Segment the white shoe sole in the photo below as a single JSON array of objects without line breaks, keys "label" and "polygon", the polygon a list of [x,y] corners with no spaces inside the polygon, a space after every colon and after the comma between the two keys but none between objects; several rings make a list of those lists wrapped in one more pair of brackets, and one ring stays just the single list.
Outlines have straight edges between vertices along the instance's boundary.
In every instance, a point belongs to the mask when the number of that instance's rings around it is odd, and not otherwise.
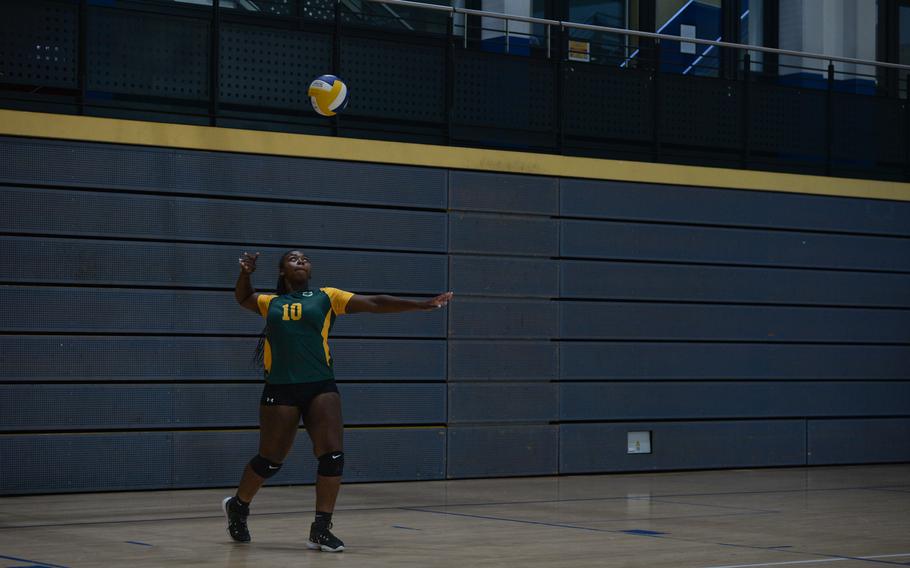
[{"label": "white shoe sole", "polygon": [[321,545],[308,540],[306,543],[307,548],[314,550],[320,550],[324,552],[332,552],[332,553],[344,551],[345,547],[344,546],[340,546],[334,549],[325,545]]},{"label": "white shoe sole", "polygon": [[[227,509],[227,504],[233,497],[226,497],[222,502],[222,509],[224,513],[227,522],[230,523],[230,520]],[[229,529],[226,525],[226,531],[228,535],[232,542],[237,542],[241,544],[246,544],[248,543],[235,540],[231,534]]]}]

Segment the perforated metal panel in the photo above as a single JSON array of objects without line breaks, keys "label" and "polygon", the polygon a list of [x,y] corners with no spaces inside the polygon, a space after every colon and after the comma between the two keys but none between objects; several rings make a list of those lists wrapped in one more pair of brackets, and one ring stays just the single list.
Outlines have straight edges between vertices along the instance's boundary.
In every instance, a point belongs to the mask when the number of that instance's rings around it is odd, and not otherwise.
[{"label": "perforated metal panel", "polygon": [[[773,268],[719,267],[615,262],[603,261],[595,262],[562,260],[559,264],[561,298],[664,300],[857,306],[910,307],[910,275],[813,270],[796,270]],[[452,275],[453,281],[458,272],[453,264]]]},{"label": "perforated metal panel", "polygon": [[910,366],[910,347],[901,346],[772,344],[600,342],[560,342],[560,378],[571,380],[723,380],[760,379],[783,380],[789,379],[816,380],[835,379],[906,380]]},{"label": "perforated metal panel", "polygon": [[310,82],[331,68],[332,50],[332,40],[330,35],[296,30],[287,30],[229,23],[223,23],[220,29],[219,66],[220,103],[233,103],[299,111],[310,107],[307,91]]},{"label": "perforated metal panel", "polygon": [[306,19],[322,22],[333,21],[335,16],[335,9],[336,3],[332,0],[297,0],[300,6],[301,15]]},{"label": "perforated metal panel", "polygon": [[455,60],[455,120],[461,124],[535,131],[551,131],[555,125],[555,72],[551,61],[519,57],[511,57],[457,49]]},{"label": "perforated metal panel", "polygon": [[448,429],[447,478],[487,477],[529,475],[552,475],[558,472],[558,431],[556,426],[524,425],[520,426],[453,427]]},{"label": "perforated metal panel", "polygon": [[[560,427],[560,472],[565,474],[594,472],[721,468],[744,467],[793,466],[806,465],[806,426],[803,420],[776,420],[772,421],[698,422],[645,422],[602,424],[565,424]],[[652,438],[652,454],[627,454],[627,435],[628,431],[650,431]]]},{"label": "perforated metal panel", "polygon": [[784,87],[753,84],[750,88],[750,142],[752,150],[794,161],[821,161],[824,156],[825,112],[825,93],[821,91],[794,89]]},{"label": "perforated metal panel", "polygon": [[78,79],[78,6],[74,3],[47,2],[39,0],[34,0],[27,2],[3,2],[3,16],[0,20],[0,83],[54,87],[76,88]]},{"label": "perforated metal panel", "polygon": [[892,382],[861,381],[801,382],[698,382],[615,382],[603,383],[581,382],[565,382],[559,384],[560,420],[622,420],[720,418],[766,418],[848,416],[900,416],[910,414],[910,381]]},{"label": "perforated metal panel", "polygon": [[464,380],[472,381],[489,380],[501,381],[510,380],[544,380],[555,379],[557,375],[557,343],[536,341],[472,341],[450,340],[448,344],[449,381]]},{"label": "perforated metal panel", "polygon": [[560,213],[565,216],[614,219],[683,222],[769,228],[808,229],[836,232],[853,232],[888,235],[910,235],[910,203],[886,200],[864,199],[754,191],[722,190],[692,187],[575,179],[560,179]]},{"label": "perforated metal panel", "polygon": [[[339,246],[444,252],[446,244],[446,214],[344,207],[333,207],[150,196],[140,196],[48,190],[6,189],[4,196],[6,207],[0,209],[0,230],[60,234],[78,236],[147,237],[161,239],[222,241],[240,243],[280,244],[286,246]],[[67,219],[67,223],[49,226],[48,219]]]},{"label": "perforated metal panel", "polygon": [[489,296],[554,297],[558,296],[557,263],[547,259],[520,259],[496,257],[464,256],[451,255],[450,260],[450,290],[460,294],[473,294]]},{"label": "perforated metal panel", "polygon": [[91,6],[88,12],[87,71],[88,90],[192,100],[206,100],[209,95],[209,67],[210,38],[209,21],[184,17],[178,18],[148,13],[134,12]]},{"label": "perforated metal panel", "polygon": [[653,137],[653,82],[648,74],[634,70],[616,70],[600,65],[589,65],[573,64],[565,68],[564,134],[570,135],[610,139],[649,140]]},{"label": "perforated metal panel", "polygon": [[547,422],[558,419],[558,392],[555,384],[537,383],[488,383],[456,383],[448,385],[448,397],[449,409],[448,420],[450,424],[467,423]]},{"label": "perforated metal panel", "polygon": [[[263,327],[263,319],[238,306],[231,292],[205,292],[42,287],[33,289],[0,285],[0,329],[11,331],[39,331],[53,333],[88,332],[113,333],[123,332],[162,333],[197,333],[220,334],[243,333],[258,335]],[[365,337],[444,337],[446,318],[443,310],[388,315],[358,314],[337,318],[331,337],[347,336]],[[34,317],[35,305],[56,317]],[[22,297],[29,297],[29,302],[23,302]]]},{"label": "perforated metal panel", "polygon": [[786,232],[626,223],[562,220],[560,245],[563,256],[625,260],[681,261],[790,267],[908,271],[910,267],[910,249],[907,245],[907,239],[812,233]]},{"label": "perforated metal panel", "polygon": [[450,213],[449,218],[450,252],[461,252],[542,256],[555,256],[558,248],[558,228],[556,221],[545,218],[539,218],[484,214],[470,214]]},{"label": "perforated metal panel", "polygon": [[808,465],[851,464],[893,462],[910,462],[910,445],[904,442],[910,438],[910,418],[883,418],[879,419],[809,420],[807,436],[808,444]]},{"label": "perforated metal panel", "polygon": [[449,176],[449,206],[451,210],[481,211],[554,215],[558,212],[558,203],[559,179],[539,176],[515,175],[482,172],[450,171]]},{"label": "perforated metal panel", "polygon": [[341,75],[352,93],[347,114],[354,115],[429,122],[441,122],[445,120],[445,49],[441,46],[410,44],[347,36],[342,36]]},{"label": "perforated metal panel", "polygon": [[741,105],[740,96],[741,84],[732,82],[667,74],[661,76],[660,98],[661,110],[660,136],[662,141],[690,146],[715,147],[732,150],[738,149],[741,137]]},{"label": "perforated metal panel", "polygon": [[837,119],[832,121],[832,158],[836,163],[866,167],[872,167],[879,162],[900,163],[904,161],[905,136],[900,135],[905,131],[906,120],[902,121],[903,114],[901,101],[865,95],[858,95],[835,92],[832,96],[833,114]]},{"label": "perforated metal panel", "polygon": [[231,196],[281,198],[296,200],[398,205],[414,208],[446,209],[446,171],[440,169],[288,157],[192,151],[131,146],[7,138],[0,137],[0,180],[5,182],[65,186]]},{"label": "perforated metal panel", "polygon": [[859,343],[898,343],[910,341],[910,321],[905,310],[891,310],[848,308],[715,305],[709,304],[686,304],[607,302],[560,302],[560,337],[578,339],[663,340],[720,340],[789,342],[804,341]]},{"label": "perforated metal panel", "polygon": [[555,337],[557,333],[557,303],[544,300],[478,299],[462,298],[449,305],[449,336],[459,338],[544,338]]}]

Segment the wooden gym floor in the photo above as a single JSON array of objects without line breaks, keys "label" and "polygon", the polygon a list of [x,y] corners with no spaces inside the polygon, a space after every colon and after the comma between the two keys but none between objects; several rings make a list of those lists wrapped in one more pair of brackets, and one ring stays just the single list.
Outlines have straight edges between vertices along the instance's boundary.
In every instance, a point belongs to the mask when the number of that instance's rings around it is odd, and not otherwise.
[{"label": "wooden gym floor", "polygon": [[304,539],[312,517],[313,487],[268,487],[257,496],[249,522],[254,542],[244,545],[231,543],[226,535],[220,503],[230,490],[195,490],[17,497],[0,498],[0,568],[154,567],[169,566],[220,567],[318,566],[381,567],[473,567],[477,566],[562,567],[683,567],[834,566],[838,568],[910,565],[910,465],[745,470],[344,485],[335,518],[335,531],[349,547],[343,554],[329,554],[306,550]]}]

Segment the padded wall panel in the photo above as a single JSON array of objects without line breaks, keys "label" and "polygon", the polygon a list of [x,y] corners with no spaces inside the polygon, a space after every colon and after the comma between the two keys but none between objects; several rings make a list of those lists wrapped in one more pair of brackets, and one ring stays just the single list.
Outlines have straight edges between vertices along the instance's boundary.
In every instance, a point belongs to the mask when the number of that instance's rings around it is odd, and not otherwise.
[{"label": "padded wall panel", "polygon": [[558,230],[556,221],[544,218],[534,218],[505,215],[451,213],[449,217],[449,232],[450,238],[449,253],[507,254],[511,255],[556,256],[558,249]]},{"label": "padded wall panel", "polygon": [[[257,452],[258,430],[239,431],[102,434],[44,434],[0,436],[0,494],[55,493],[223,486],[234,487],[246,463]],[[446,430],[439,428],[350,428],[345,430],[346,482],[441,479],[445,477]],[[274,484],[314,483],[316,464],[308,437],[302,429],[281,473],[268,482]],[[24,469],[32,471],[32,476],[20,475]]]},{"label": "padded wall panel", "polygon": [[558,295],[558,264],[548,259],[520,259],[512,258],[451,255],[449,261],[450,289],[457,294],[496,296],[511,296],[552,298]]},{"label": "padded wall panel", "polygon": [[560,179],[560,214],[569,217],[588,217],[632,221],[657,221],[765,228],[779,228],[910,236],[910,202],[792,194],[788,193],[722,189],[575,179]]},{"label": "padded wall panel", "polygon": [[[159,433],[146,432],[127,434],[29,434],[0,436],[0,494],[48,493],[153,489],[169,487],[172,479],[173,461],[173,433]],[[233,475],[235,484],[240,472]]]},{"label": "padded wall panel", "polygon": [[[641,422],[606,424],[564,424],[560,426],[560,473],[590,473],[599,472],[785,466],[806,465],[806,426],[804,420],[769,420],[765,421],[699,422]],[[628,431],[651,431],[652,454],[627,454],[627,435]]]},{"label": "padded wall panel", "polygon": [[469,299],[463,298],[453,302],[448,306],[449,318],[449,336],[455,338],[545,338],[554,337],[557,332],[557,303],[543,300],[481,299]]},{"label": "padded wall panel", "polygon": [[560,377],[565,380],[701,380],[772,379],[822,380],[833,379],[910,380],[910,346],[762,344],[718,343],[560,342]]},{"label": "padded wall panel", "polygon": [[441,169],[302,158],[199,151],[118,145],[0,137],[0,182],[176,193],[351,203],[398,205],[408,207],[445,209],[447,197],[446,171]]},{"label": "padded wall panel", "polygon": [[520,426],[462,426],[448,428],[447,478],[493,477],[527,475],[555,475],[558,471],[558,426],[540,425],[524,425]]},{"label": "padded wall panel", "polygon": [[548,215],[557,215],[559,207],[559,179],[537,176],[503,174],[452,170],[449,175],[449,205],[451,210],[478,211]]},{"label": "padded wall panel", "polygon": [[[437,428],[347,428],[344,433],[345,455],[344,482],[389,481],[443,479],[445,474],[445,430]],[[231,432],[175,432],[174,487],[235,486],[247,462],[257,451],[258,431],[235,431]],[[308,436],[302,429],[298,434],[293,448],[280,473],[266,483],[274,485],[314,483],[317,465]]]},{"label": "padded wall panel", "polygon": [[532,383],[495,383],[491,382],[477,383],[460,382],[448,385],[448,424],[469,423],[544,422],[555,421],[558,417],[558,393],[556,384]]},{"label": "padded wall panel", "polygon": [[93,6],[88,9],[87,46],[87,86],[90,91],[204,101],[209,95],[210,20],[206,17],[198,19],[187,17],[175,18],[171,16],[106,8]]},{"label": "padded wall panel", "polygon": [[497,381],[514,380],[548,380],[557,378],[558,362],[557,344],[552,342],[530,341],[477,341],[451,340],[448,343],[448,381],[470,381],[493,380]]},{"label": "padded wall panel", "polygon": [[910,274],[859,273],[855,272],[738,267],[690,266],[601,261],[595,262],[563,260],[560,264],[560,297],[571,298],[727,302],[857,306],[910,307]]},{"label": "padded wall panel", "polygon": [[735,418],[767,418],[853,416],[889,416],[910,414],[910,381],[892,382],[863,381],[844,382],[758,382],[737,381],[733,382],[663,382],[560,383],[560,418],[567,421],[588,420],[616,421],[621,420]]},{"label": "padded wall panel", "polygon": [[[245,427],[258,425],[259,398],[263,388],[261,384],[230,384],[210,385],[174,384],[165,385],[0,385],[0,429],[7,431],[38,431],[170,428]],[[443,384],[372,384],[355,383],[339,385],[346,424],[413,424],[444,423],[446,418],[446,390]]]},{"label": "padded wall panel", "polygon": [[910,461],[910,418],[808,420],[808,465],[854,464],[861,463],[902,462]]},{"label": "padded wall panel", "polygon": [[[102,333],[137,332],[154,334],[171,333],[260,334],[264,320],[251,312],[239,307],[230,292],[206,292],[42,287],[34,288],[0,286],[0,331],[39,331],[51,333],[88,332]],[[331,336],[445,337],[445,313],[441,310],[400,314],[360,314],[338,317]]]},{"label": "padded wall panel", "polygon": [[910,322],[906,310],[812,307],[744,306],[613,302],[561,302],[559,334],[564,339],[679,340],[719,340],[787,342],[802,341],[860,343],[910,343]]},{"label": "padded wall panel", "polygon": [[[95,382],[120,381],[262,381],[262,370],[252,361],[257,338],[211,337],[132,337],[34,336],[0,335],[0,382],[78,381]],[[399,340],[331,339],[330,343],[337,381],[444,381],[446,374],[446,343],[441,340]]]},{"label": "padded wall panel", "polygon": [[[6,207],[0,210],[0,231],[78,236],[135,237],[168,240],[204,240],[242,243],[275,244],[298,246],[302,242],[310,246],[332,246],[444,252],[446,247],[445,214],[439,213],[367,209],[361,208],[215,200],[179,197],[143,196],[86,192],[10,188],[5,190]],[[48,219],[66,219],[67,223],[49,225]]]},{"label": "padded wall panel", "polygon": [[[242,251],[261,252],[257,271],[252,277],[254,285],[260,291],[273,290],[276,284],[279,260],[288,247],[269,247],[230,245],[204,245],[53,238],[17,237],[0,237],[0,246],[4,251],[9,267],[0,277],[5,282],[155,286],[208,287],[232,288],[239,272],[237,261]],[[365,252],[303,248],[313,265],[311,287],[329,286],[357,292],[413,293],[436,294],[446,288],[447,259],[441,254],[427,254]],[[51,259],[67,259],[57,263]]]},{"label": "padded wall panel", "polygon": [[907,238],[876,237],[718,228],[712,228],[626,223],[562,220],[561,253],[563,257],[580,257],[622,260],[644,260],[774,266],[804,268],[820,268],[910,271],[910,247]]}]

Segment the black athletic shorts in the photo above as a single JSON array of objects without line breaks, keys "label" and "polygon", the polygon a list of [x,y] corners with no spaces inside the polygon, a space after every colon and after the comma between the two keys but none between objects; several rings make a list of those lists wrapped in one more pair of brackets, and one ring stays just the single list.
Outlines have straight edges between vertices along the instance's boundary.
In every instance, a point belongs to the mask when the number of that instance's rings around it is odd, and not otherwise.
[{"label": "black athletic shorts", "polygon": [[312,401],[316,396],[325,393],[339,393],[335,380],[325,380],[327,381],[285,384],[265,384],[260,401],[260,405],[267,406],[296,406],[301,409],[302,416],[306,416],[309,407]]}]

